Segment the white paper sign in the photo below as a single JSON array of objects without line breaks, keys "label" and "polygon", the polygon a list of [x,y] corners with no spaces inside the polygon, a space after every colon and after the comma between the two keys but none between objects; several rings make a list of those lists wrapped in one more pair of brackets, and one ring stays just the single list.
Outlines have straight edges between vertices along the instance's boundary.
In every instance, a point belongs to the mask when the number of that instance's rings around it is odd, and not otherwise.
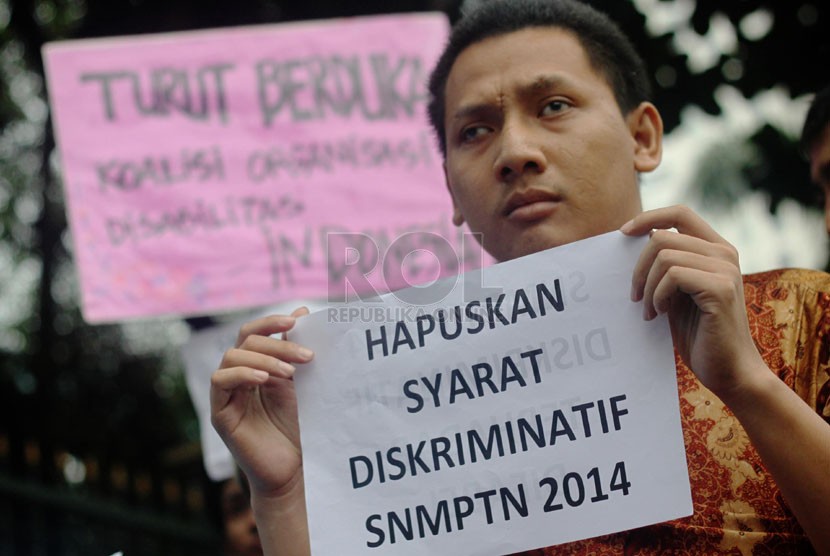
[{"label": "white paper sign", "polygon": [[614,232],[434,284],[386,296],[379,302],[327,309],[299,320],[292,339],[315,350],[315,360],[296,374],[312,554],[500,555],[596,536],[690,515],[692,507],[680,420],[673,351],[667,319],[642,320],[642,304],[629,301],[632,270],[646,240]]}]

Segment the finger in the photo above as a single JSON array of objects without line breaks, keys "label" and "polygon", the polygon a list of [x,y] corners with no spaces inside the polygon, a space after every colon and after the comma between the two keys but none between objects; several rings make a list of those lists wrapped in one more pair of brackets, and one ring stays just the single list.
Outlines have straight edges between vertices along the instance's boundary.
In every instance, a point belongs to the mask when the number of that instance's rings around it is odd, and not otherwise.
[{"label": "finger", "polygon": [[[644,317],[648,320],[652,319],[661,313],[667,312],[671,301],[670,296],[678,291],[679,285],[673,280],[678,273],[685,269],[701,271],[710,275],[728,275],[731,270],[728,263],[716,258],[700,255],[692,252],[671,250],[666,249],[659,252],[652,266],[647,272],[647,277],[642,290],[643,308]],[[676,290],[671,290],[672,285],[676,286]]]},{"label": "finger", "polygon": [[716,243],[726,242],[708,223],[688,207],[681,205],[670,206],[642,212],[623,225],[619,230],[628,235],[643,235],[655,229],[675,229],[681,233]]},{"label": "finger", "polygon": [[294,363],[308,363],[313,357],[313,353],[310,349],[291,341],[270,337],[254,335],[247,337],[243,343],[239,346],[240,350],[255,352],[276,358],[282,361]]},{"label": "finger", "polygon": [[[694,302],[701,313],[710,315],[720,313],[728,312],[731,307],[735,306],[738,299],[742,299],[742,293],[740,285],[735,283],[729,276],[719,272],[708,272],[699,268],[677,267],[672,267],[666,274],[655,289],[654,296],[654,304],[659,307],[661,312],[666,312],[671,309],[672,299],[679,293],[688,295]],[[742,302],[737,302],[742,307]]]},{"label": "finger", "polygon": [[250,389],[263,384],[268,380],[270,375],[265,371],[248,367],[233,367],[218,369],[211,377],[210,395],[211,413],[216,414],[226,406],[235,392],[245,389]]},{"label": "finger", "polygon": [[228,392],[243,387],[253,387],[258,386],[264,383],[269,379],[270,375],[265,371],[248,367],[231,367],[217,370],[211,377],[211,390]]},{"label": "finger", "polygon": [[246,338],[253,335],[268,336],[286,331],[293,327],[295,323],[295,317],[290,315],[270,315],[246,323],[240,328],[235,346],[239,348]]},{"label": "finger", "polygon": [[260,352],[237,348],[233,348],[224,353],[220,368],[245,367],[264,371],[268,374],[285,378],[290,378],[296,370],[294,366],[287,362],[275,356]]},{"label": "finger", "polygon": [[305,306],[301,306],[293,311],[291,314],[292,317],[299,317],[308,315],[310,313],[309,309]]},{"label": "finger", "polygon": [[[292,317],[298,318],[303,316],[307,316],[310,312],[306,306],[301,306],[293,311],[291,314]],[[308,356],[308,360],[313,359],[313,354],[309,349],[304,353]],[[283,333],[283,338],[287,340],[288,339],[288,335],[287,331]]]},{"label": "finger", "polygon": [[631,300],[638,301],[642,298],[647,278],[656,261],[664,251],[674,251],[673,260],[677,260],[678,254],[684,252],[717,259],[727,262],[733,266],[736,272],[740,273],[740,269],[737,251],[730,243],[714,243],[691,236],[664,230],[659,230],[654,232],[639,257],[632,274]]}]

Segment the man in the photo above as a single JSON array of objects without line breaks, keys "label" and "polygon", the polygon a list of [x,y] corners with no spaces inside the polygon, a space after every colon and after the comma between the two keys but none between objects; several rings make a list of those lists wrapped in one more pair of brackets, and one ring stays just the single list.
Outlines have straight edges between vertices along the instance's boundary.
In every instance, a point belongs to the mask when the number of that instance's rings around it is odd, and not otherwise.
[{"label": "man", "polygon": [[816,95],[806,116],[801,138],[801,148],[807,155],[810,162],[810,173],[812,181],[822,189],[825,206],[825,219],[828,232],[830,234],[830,85]]},{"label": "man", "polygon": [[[826,403],[817,396],[828,383],[820,344],[811,337],[829,333],[815,324],[821,319],[811,312],[823,298],[830,306],[830,276],[779,272],[747,280],[753,338],[744,303],[744,288],[735,250],[695,214],[681,206],[641,212],[637,175],[656,169],[661,157],[662,125],[658,110],[647,101],[648,87],[642,62],[613,23],[584,5],[570,1],[506,0],[486,3],[458,23],[430,81],[430,116],[444,154],[446,179],[454,209],[454,221],[482,234],[482,246],[502,261],[617,229],[632,236],[652,233],[632,276],[632,300],[642,303],[646,320],[667,312],[678,357],[678,378],[695,513],[690,518],[537,551],[543,554],[749,554],[753,552],[794,554],[830,552],[830,480],[830,427],[815,411]],[[290,330],[304,309],[287,316],[273,316],[243,325],[235,348],[228,351],[212,380],[212,421],[250,479],[253,505],[266,554],[308,554],[301,455],[292,374],[314,355],[302,346],[266,336]]]},{"label": "man", "polygon": [[262,549],[246,486],[243,482],[244,478],[240,476],[234,476],[224,481],[219,485],[220,491],[220,511],[221,509],[225,554],[227,556],[262,556]]}]

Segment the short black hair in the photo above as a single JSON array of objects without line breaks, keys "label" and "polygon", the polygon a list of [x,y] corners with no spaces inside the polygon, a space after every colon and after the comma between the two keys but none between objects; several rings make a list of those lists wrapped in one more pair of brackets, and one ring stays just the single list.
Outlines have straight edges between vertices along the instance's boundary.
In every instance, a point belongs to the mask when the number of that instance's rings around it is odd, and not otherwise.
[{"label": "short black hair", "polygon": [[810,150],[822,134],[825,128],[830,122],[830,85],[829,85],[816,94],[807,113],[801,135],[800,146],[802,151],[805,155],[809,155]]},{"label": "short black hair", "polygon": [[445,110],[445,90],[449,74],[458,56],[468,47],[485,39],[533,27],[558,27],[574,33],[585,50],[593,67],[604,75],[612,89],[621,111],[626,114],[651,97],[651,88],[644,62],[628,38],[610,18],[591,7],[575,0],[484,0],[471,11],[463,15],[451,32],[448,42],[429,79],[429,92],[428,117],[437,137],[442,154],[446,157],[446,136],[444,128]]}]

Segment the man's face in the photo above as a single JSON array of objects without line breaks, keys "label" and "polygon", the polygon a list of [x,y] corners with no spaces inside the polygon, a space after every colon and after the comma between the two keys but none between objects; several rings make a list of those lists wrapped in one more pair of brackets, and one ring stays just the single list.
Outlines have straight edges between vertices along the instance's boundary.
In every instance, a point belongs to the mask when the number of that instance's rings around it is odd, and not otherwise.
[{"label": "man's face", "polygon": [[[489,38],[468,47],[456,60],[447,80],[445,129],[447,137],[446,178],[453,199],[455,224],[468,223],[472,232],[481,232],[484,248],[499,260],[506,260],[614,230],[641,211],[636,172],[652,170],[659,162],[662,125],[655,108],[647,103],[623,117],[607,80],[593,69],[579,41],[570,32],[554,27],[537,27]],[[653,129],[645,131],[655,136],[643,139],[640,128],[644,117]]]},{"label": "man's face", "polygon": [[827,231],[830,233],[830,124],[825,127],[821,136],[814,142],[809,154],[810,160],[811,179],[816,184],[823,189],[825,205],[825,218]]},{"label": "man's face", "polygon": [[228,480],[222,485],[221,502],[225,528],[225,552],[227,556],[262,556],[262,549],[249,499],[236,479],[232,478]]}]

